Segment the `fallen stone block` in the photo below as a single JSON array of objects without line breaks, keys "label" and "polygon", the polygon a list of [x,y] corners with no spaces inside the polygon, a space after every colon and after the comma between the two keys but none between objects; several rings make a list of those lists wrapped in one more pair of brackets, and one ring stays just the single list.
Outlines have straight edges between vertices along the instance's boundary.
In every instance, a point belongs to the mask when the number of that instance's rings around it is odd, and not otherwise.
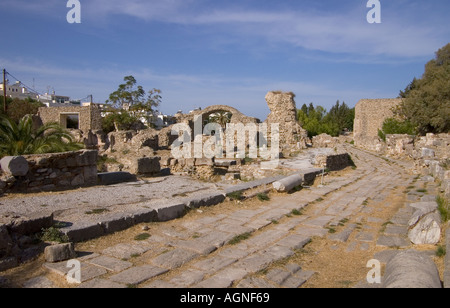
[{"label": "fallen stone block", "polygon": [[133,182],[137,181],[136,175],[126,172],[108,172],[106,173],[99,173],[98,176],[98,184],[101,185],[112,185],[127,182]]},{"label": "fallen stone block", "polygon": [[1,168],[4,172],[12,175],[13,176],[26,176],[29,170],[29,167],[28,162],[24,157],[20,156],[9,156],[2,158],[0,161]]},{"label": "fallen stone block", "polygon": [[75,258],[76,256],[73,243],[64,243],[66,244],[61,244],[49,246],[46,247],[44,251],[46,262],[54,263],[62,261],[64,261]]},{"label": "fallen stone block", "polygon": [[412,243],[417,245],[426,244],[430,244],[435,245],[440,241],[441,231],[440,225],[441,223],[441,219],[439,214],[434,212],[435,213],[428,214],[419,220],[417,224],[413,228],[408,231],[408,236]]},{"label": "fallen stone block", "polygon": [[424,255],[415,250],[409,250],[399,253],[388,262],[386,266],[384,280],[383,278],[382,288],[442,288],[439,273],[435,264],[431,259],[431,258]]},{"label": "fallen stone block", "polygon": [[280,180],[273,183],[273,188],[279,192],[288,192],[292,190],[294,188],[301,185],[303,181],[303,179],[301,175],[296,174]]}]

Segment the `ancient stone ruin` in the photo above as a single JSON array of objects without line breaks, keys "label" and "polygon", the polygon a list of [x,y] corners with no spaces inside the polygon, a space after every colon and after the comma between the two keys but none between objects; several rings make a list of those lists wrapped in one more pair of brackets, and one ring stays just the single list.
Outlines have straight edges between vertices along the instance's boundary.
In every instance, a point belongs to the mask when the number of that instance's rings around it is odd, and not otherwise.
[{"label": "ancient stone ruin", "polygon": [[381,128],[385,119],[393,117],[394,115],[393,109],[401,104],[402,99],[361,99],[356,105],[355,110],[354,133],[355,146],[367,148],[368,150],[380,151],[380,140],[378,136],[378,132]]},{"label": "ancient stone ruin", "polygon": [[279,91],[269,92],[265,98],[271,111],[266,121],[270,133],[271,124],[279,124],[280,140],[280,149],[284,156],[288,156],[291,153],[306,148],[307,140],[308,140],[307,133],[300,125],[297,120],[297,111],[296,104],[294,99],[295,95],[291,92],[286,93]]}]

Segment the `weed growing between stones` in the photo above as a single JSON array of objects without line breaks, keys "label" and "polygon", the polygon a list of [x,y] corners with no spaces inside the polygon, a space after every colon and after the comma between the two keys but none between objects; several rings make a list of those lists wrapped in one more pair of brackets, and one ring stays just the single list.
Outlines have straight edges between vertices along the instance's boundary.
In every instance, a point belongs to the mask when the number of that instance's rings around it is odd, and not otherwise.
[{"label": "weed growing between stones", "polygon": [[234,245],[238,244],[242,241],[246,240],[251,237],[251,233],[247,232],[240,235],[236,236],[232,239],[229,242],[230,245]]}]

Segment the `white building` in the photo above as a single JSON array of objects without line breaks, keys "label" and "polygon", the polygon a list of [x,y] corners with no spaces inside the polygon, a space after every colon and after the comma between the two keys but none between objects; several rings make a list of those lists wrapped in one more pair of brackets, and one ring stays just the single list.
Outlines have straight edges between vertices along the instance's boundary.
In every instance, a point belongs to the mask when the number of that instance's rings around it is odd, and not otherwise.
[{"label": "white building", "polygon": [[[9,84],[7,79],[6,81],[6,93],[7,97],[23,99],[30,98],[34,99],[38,99],[38,95],[39,94],[30,92],[26,87],[24,87],[20,81],[18,81],[14,84]],[[4,91],[4,87],[3,83],[0,83],[0,95],[3,96]]]}]

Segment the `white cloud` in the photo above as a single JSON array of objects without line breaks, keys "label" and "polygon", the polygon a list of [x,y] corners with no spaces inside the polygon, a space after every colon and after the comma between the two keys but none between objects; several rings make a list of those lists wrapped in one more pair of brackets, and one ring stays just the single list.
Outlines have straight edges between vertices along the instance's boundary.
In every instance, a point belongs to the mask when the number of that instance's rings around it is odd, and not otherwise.
[{"label": "white cloud", "polygon": [[[367,10],[364,5],[347,11],[321,12],[306,9],[277,10],[267,11],[256,8],[252,9],[235,7],[233,9],[213,7],[209,9],[203,8],[197,4],[206,2],[192,0],[152,1],[134,0],[125,2],[117,1],[94,0],[93,3],[100,11],[104,8],[103,14],[122,14],[138,18],[147,21],[156,21],[193,26],[204,32],[205,38],[218,42],[220,38],[216,38],[210,33],[223,33],[232,34],[233,40],[229,39],[220,41],[233,47],[255,39],[264,39],[269,44],[286,43],[296,47],[333,53],[339,53],[398,57],[419,57],[428,56],[436,50],[444,45],[448,35],[448,30],[444,31],[432,23],[416,22],[406,13],[404,18],[396,12],[387,11],[382,25],[367,24],[366,19]],[[393,6],[392,11],[401,9]],[[414,6],[415,10],[421,9]]]}]

